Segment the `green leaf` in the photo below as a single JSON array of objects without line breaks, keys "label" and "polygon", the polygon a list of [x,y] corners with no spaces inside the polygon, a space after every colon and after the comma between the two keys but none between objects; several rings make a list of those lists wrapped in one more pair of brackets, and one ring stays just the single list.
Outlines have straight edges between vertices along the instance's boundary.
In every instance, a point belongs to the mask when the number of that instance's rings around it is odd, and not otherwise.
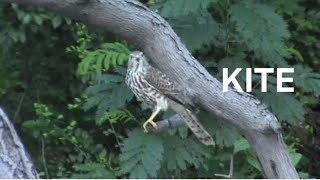
[{"label": "green leaf", "polygon": [[261,168],[259,163],[256,158],[252,155],[248,155],[246,159],[247,162],[252,166],[258,170],[261,171]]},{"label": "green leaf", "polygon": [[212,115],[207,113],[202,112],[197,115],[199,115],[199,119],[204,120],[201,122],[207,131],[211,134],[215,141],[217,145],[221,146],[225,146],[228,147],[232,146],[235,141],[241,137],[237,130],[233,127],[223,122],[223,120],[218,120],[218,117],[214,117],[213,119]]},{"label": "green leaf", "polygon": [[294,68],[295,72],[293,74],[294,84],[302,90],[303,92],[310,93],[320,94],[320,73],[313,72],[311,68],[307,67],[303,67],[302,65],[298,65],[294,66]]},{"label": "green leaf", "polygon": [[111,122],[112,123],[116,123],[120,122],[127,123],[125,122],[136,120],[134,116],[126,109],[120,109],[122,110],[117,110],[109,112],[106,112],[104,116],[100,121],[99,123],[100,125],[106,121],[107,120]]},{"label": "green leaf", "polygon": [[187,139],[188,133],[188,129],[190,128],[186,127],[180,127],[178,128],[177,129],[179,134],[181,138],[185,139],[186,137]]},{"label": "green leaf", "polygon": [[93,163],[89,163],[85,164],[77,164],[73,165],[73,167],[76,172],[71,175],[71,178],[74,179],[113,179],[115,178],[114,174],[107,169],[103,164]]},{"label": "green leaf", "polygon": [[52,20],[52,24],[53,28],[55,28],[59,27],[62,23],[62,17],[58,15],[54,16],[54,18]]},{"label": "green leaf", "polygon": [[203,11],[192,14],[191,14],[177,18],[173,18],[169,19],[169,23],[170,23],[177,34],[181,37],[183,42],[185,42],[185,43],[190,51],[193,51],[199,49],[204,45],[212,44],[216,41],[216,37],[218,36],[220,32],[220,28],[218,24],[212,18],[210,14],[206,11]]},{"label": "green leaf", "polygon": [[106,74],[97,77],[94,85],[90,86],[86,89],[86,93],[88,96],[88,101],[84,104],[83,108],[86,110],[92,109],[93,107],[97,107],[96,120],[99,123],[101,119],[105,114],[107,112],[123,108],[125,107],[126,103],[130,101],[134,96],[132,92],[126,85],[124,82],[124,77],[117,75]]},{"label": "green leaf", "polygon": [[218,77],[222,78],[223,74],[223,68],[227,68],[228,70],[228,76],[229,76],[238,68],[242,68],[241,72],[236,76],[236,78],[242,88],[245,89],[246,81],[246,68],[250,68],[250,66],[248,62],[244,60],[245,58],[245,54],[241,53],[239,54],[237,54],[231,57],[227,57],[223,59],[218,62]]},{"label": "green leaf", "polygon": [[157,9],[161,11],[160,12],[161,16],[169,18],[180,16],[188,15],[192,13],[195,13],[199,11],[204,10],[212,3],[214,3],[218,1],[216,0],[171,0],[166,0],[161,3],[154,6],[153,9]]},{"label": "green leaf", "polygon": [[247,150],[251,147],[250,146],[248,142],[245,138],[240,138],[240,139],[234,142],[234,151],[233,151],[235,155],[237,152],[238,152],[242,151]]},{"label": "green leaf", "polygon": [[19,34],[20,32],[14,29],[12,29],[10,28],[7,33],[8,33],[8,34],[13,41],[16,42],[19,40]]},{"label": "green leaf", "polygon": [[294,166],[297,166],[299,162],[300,162],[302,158],[302,154],[294,152],[292,152],[291,151],[290,156],[293,162]]},{"label": "green leaf", "polygon": [[111,62],[112,65],[115,66],[117,65],[117,61],[118,59],[119,53],[110,52],[112,53]]},{"label": "green leaf", "polygon": [[296,15],[294,14],[298,11],[304,11],[304,8],[300,6],[299,7],[299,2],[301,2],[301,0],[292,0],[288,1],[284,0],[278,0],[276,1],[268,1],[267,3],[271,5],[276,8],[278,13],[282,15],[283,14],[287,14],[291,16]]},{"label": "green leaf", "polygon": [[33,18],[36,24],[38,25],[42,25],[43,21],[43,18],[37,14],[36,14],[32,16],[34,17]]},{"label": "green leaf", "polygon": [[78,72],[80,75],[84,75],[87,74],[91,66],[91,64],[95,59],[95,53],[90,53],[91,52],[87,53],[87,54],[79,64],[78,68]]},{"label": "green leaf", "polygon": [[254,1],[239,1],[232,5],[230,9],[230,20],[236,24],[237,39],[242,43],[246,45],[250,50],[254,51],[255,55],[263,61],[261,62],[267,63],[273,67],[276,65],[285,66],[286,64],[283,58],[284,57],[288,56],[288,52],[286,51],[286,47],[284,41],[288,39],[290,35],[289,31],[288,31],[286,22],[278,15],[275,13],[275,9],[269,6],[253,2]]},{"label": "green leaf", "polygon": [[104,67],[107,72],[110,68],[110,61],[109,60],[111,59],[112,55],[111,53],[107,53],[104,60]]},{"label": "green leaf", "polygon": [[25,24],[26,24],[30,23],[31,19],[31,15],[29,14],[25,14],[25,15],[22,19],[22,23]]},{"label": "green leaf", "polygon": [[300,52],[296,49],[294,48],[288,48],[287,51],[298,58],[298,60],[301,60],[299,61],[304,62],[304,59]]},{"label": "green leaf", "polygon": [[102,71],[102,64],[104,57],[104,55],[101,55],[97,57],[96,66],[96,73],[99,75],[101,75]]},{"label": "green leaf", "polygon": [[201,144],[198,140],[199,139],[182,139],[175,135],[169,135],[164,138],[165,154],[164,158],[165,160],[165,166],[168,171],[184,170],[188,167],[192,165],[197,169],[201,167],[207,168],[205,162],[205,160],[209,158],[210,156],[210,152],[209,148]]},{"label": "green leaf", "polygon": [[120,173],[124,175],[128,173],[130,178],[156,178],[159,172],[163,158],[164,149],[163,147],[163,143],[160,137],[150,134],[145,134],[141,128],[132,131],[128,134],[128,138],[124,140],[123,145],[119,159],[120,159]]},{"label": "green leaf", "polygon": [[257,95],[262,98],[263,102],[271,106],[271,110],[282,120],[284,120],[290,123],[291,124],[295,124],[299,122],[304,120],[305,111],[303,107],[303,104],[296,99],[293,95],[294,94],[276,92],[275,88],[273,86],[269,85],[271,87],[267,89],[269,92],[264,93],[260,92],[256,92]]},{"label": "green leaf", "polygon": [[82,60],[78,67],[78,74],[81,75],[86,75],[92,72],[95,68],[95,73],[99,75],[102,73],[103,67],[105,71],[109,71],[111,67],[116,67],[120,65],[124,65],[126,61],[127,63],[129,53],[131,52],[129,50],[124,44],[116,42],[114,43],[106,43],[102,44],[100,48],[93,50],[85,50],[87,51],[81,53],[81,56]]}]

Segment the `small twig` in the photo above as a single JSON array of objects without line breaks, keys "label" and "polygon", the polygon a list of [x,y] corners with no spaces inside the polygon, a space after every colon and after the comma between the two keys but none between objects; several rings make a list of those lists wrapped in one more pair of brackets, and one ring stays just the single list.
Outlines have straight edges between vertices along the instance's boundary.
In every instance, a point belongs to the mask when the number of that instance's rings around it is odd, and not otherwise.
[{"label": "small twig", "polygon": [[41,140],[41,147],[42,161],[46,176],[47,179],[49,179],[49,176],[46,163],[45,152],[45,144],[43,138]]},{"label": "small twig", "polygon": [[111,127],[117,142],[119,148],[121,149],[121,145],[115,130],[113,126],[112,122],[109,121]]},{"label": "small twig", "polygon": [[229,174],[228,175],[224,174],[215,173],[215,176],[227,178],[232,178],[233,174],[234,164],[234,154],[232,154],[231,157],[230,161]]},{"label": "small twig", "polygon": [[[226,32],[225,37],[226,35],[225,40],[225,47],[224,47],[225,49],[226,57],[229,57],[229,49],[230,43],[229,45],[230,33],[230,24],[228,11],[226,11],[225,16],[225,34]],[[229,0],[227,0],[227,6],[226,4],[227,8],[225,9],[229,9],[230,4]]]},{"label": "small twig", "polygon": [[254,85],[252,89],[256,89],[258,86],[258,84],[259,86],[261,82],[260,81],[258,82]]},{"label": "small twig", "polygon": [[13,120],[15,122],[18,115],[21,109],[25,96],[26,93],[24,92],[21,97],[16,111],[14,115]]}]

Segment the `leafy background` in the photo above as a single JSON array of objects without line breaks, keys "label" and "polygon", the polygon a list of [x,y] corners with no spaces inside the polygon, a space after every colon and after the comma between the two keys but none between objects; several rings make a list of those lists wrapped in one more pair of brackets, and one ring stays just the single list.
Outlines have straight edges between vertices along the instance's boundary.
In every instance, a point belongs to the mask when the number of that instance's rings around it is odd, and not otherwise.
[{"label": "leafy background", "polygon": [[[217,178],[216,173],[228,174],[230,159],[234,158],[234,167],[233,178],[262,178],[261,169],[248,143],[236,130],[217,118],[200,111],[198,116],[213,136],[218,146],[214,149],[201,145],[185,126],[162,134],[144,134],[141,125],[147,119],[151,112],[145,105],[138,102],[124,83],[126,69],[127,55],[136,48],[113,35],[38,8],[13,5],[0,5],[0,104],[8,112],[32,157],[42,178]],[[318,9],[320,1],[294,0],[289,1],[279,0],[187,0],[150,0],[143,2],[166,19],[194,55],[207,70],[220,80],[222,79],[222,68],[226,68],[251,67],[295,67],[294,82],[286,85],[295,87],[295,93],[276,93],[276,76],[271,74],[268,78],[268,93],[260,93],[260,75],[253,75],[253,94],[267,104],[280,120],[284,131],[285,140],[289,147],[290,154],[301,178],[319,178],[320,155],[320,97],[320,14]],[[241,73],[237,78],[243,88],[245,85],[245,73]],[[168,112],[158,117],[158,121],[173,114]]]}]

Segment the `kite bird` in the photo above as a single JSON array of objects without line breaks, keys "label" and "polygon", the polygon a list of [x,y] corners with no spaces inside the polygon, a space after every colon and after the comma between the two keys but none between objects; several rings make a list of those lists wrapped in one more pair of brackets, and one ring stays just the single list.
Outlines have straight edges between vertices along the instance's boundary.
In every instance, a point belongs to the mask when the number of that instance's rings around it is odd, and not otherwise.
[{"label": "kite bird", "polygon": [[136,51],[129,55],[128,65],[126,77],[126,83],[130,88],[136,96],[138,101],[143,101],[149,106],[153,108],[153,112],[151,116],[143,125],[145,132],[147,132],[147,125],[150,124],[155,128],[157,128],[157,124],[153,120],[160,111],[166,111],[169,106],[176,111],[188,126],[200,141],[206,145],[214,145],[213,139],[207,131],[205,130],[189,107],[183,103],[182,98],[179,99],[179,92],[181,92],[181,88],[176,83],[171,80],[163,73],[149,65],[143,53],[144,52]]}]

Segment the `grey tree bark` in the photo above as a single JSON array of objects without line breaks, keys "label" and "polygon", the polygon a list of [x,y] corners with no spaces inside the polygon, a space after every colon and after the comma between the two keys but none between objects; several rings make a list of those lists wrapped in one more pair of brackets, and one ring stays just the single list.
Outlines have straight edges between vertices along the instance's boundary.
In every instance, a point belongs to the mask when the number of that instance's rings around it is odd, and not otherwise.
[{"label": "grey tree bark", "polygon": [[187,92],[181,92],[187,102],[192,102],[205,110],[221,117],[227,122],[238,128],[249,141],[260,163],[266,178],[299,178],[290,158],[281,134],[277,119],[267,108],[267,107],[254,97],[246,93],[240,93],[235,91],[231,88],[227,93],[222,92],[222,84],[208,73],[204,67],[199,64],[169,25],[163,18],[140,3],[134,0],[25,0],[0,0],[0,2],[7,3],[15,3],[43,7],[49,10],[82,22],[98,27],[115,34],[140,48],[154,63],[159,69],[188,90]]},{"label": "grey tree bark", "polygon": [[13,125],[8,118],[4,112],[0,107],[0,178],[2,179],[6,178],[7,179],[19,179],[17,178],[32,179],[39,178],[36,170],[35,169],[32,161],[15,130]]}]

